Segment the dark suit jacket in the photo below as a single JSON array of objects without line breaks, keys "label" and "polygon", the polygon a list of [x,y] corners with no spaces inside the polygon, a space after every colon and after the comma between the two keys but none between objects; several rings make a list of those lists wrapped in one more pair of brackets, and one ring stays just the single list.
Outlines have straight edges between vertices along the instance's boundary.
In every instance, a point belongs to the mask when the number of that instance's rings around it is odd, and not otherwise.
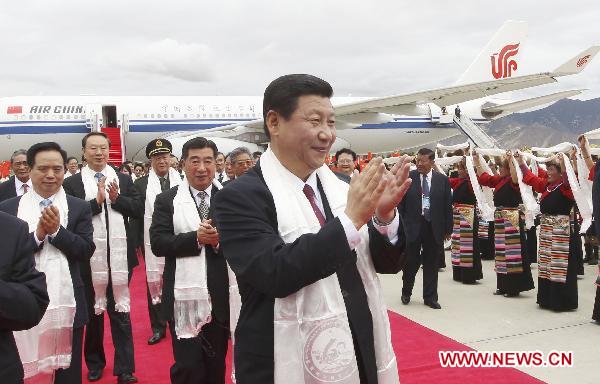
[{"label": "dark suit jacket", "polygon": [[[435,241],[439,244],[443,244],[444,237],[451,234],[453,225],[452,198],[452,194],[448,178],[444,175],[433,170],[430,191],[430,205],[431,223]],[[407,241],[414,241],[418,238],[422,216],[422,187],[420,175],[416,169],[410,172],[412,183],[407,193],[398,208],[404,223],[406,233]]]},{"label": "dark suit jacket", "polygon": [[[135,218],[130,220],[130,224],[135,230],[136,241],[136,245],[142,247],[142,252],[144,252],[144,219],[146,195],[148,182],[148,174],[135,180],[134,184],[138,191],[140,195],[142,204],[142,214],[139,218]],[[170,178],[169,181],[169,185],[172,185]]]},{"label": "dark suit jacket", "polygon": [[12,332],[31,328],[39,323],[44,314],[49,302],[46,285],[45,275],[35,269],[34,252],[29,241],[28,225],[24,221],[0,211],[0,227],[2,231],[2,247],[0,247],[0,376],[3,384],[21,383],[23,378],[23,369]]},{"label": "dark suit jacket", "polygon": [[338,172],[334,172],[337,178],[349,184],[351,180],[351,177],[345,174]]},{"label": "dark suit jacket", "polygon": [[[198,246],[196,231],[174,235],[173,216],[174,212],[173,201],[180,186],[176,186],[160,194],[156,198],[150,231],[151,247],[155,255],[166,258],[163,276],[162,306],[166,319],[173,319],[174,291],[176,264],[176,259],[182,257],[196,256],[200,254]],[[212,246],[206,246],[207,282],[212,304],[212,314],[221,325],[229,327],[229,288],[227,266],[221,247],[217,253]],[[213,217],[215,197],[219,192],[214,186],[211,192],[209,218]]]},{"label": "dark suit jacket", "polygon": [[[95,249],[95,245],[93,241],[93,232],[91,212],[89,206],[85,201],[71,196],[67,196],[68,211],[68,221],[67,228],[60,226],[58,234],[49,242],[64,253],[68,260],[69,268],[74,290],[74,295],[76,302],[76,310],[74,322],[74,327],[82,327],[88,322],[88,314],[85,297],[84,286],[80,270],[80,264],[88,263]],[[21,196],[0,203],[0,211],[16,216],[18,211],[18,207]],[[44,246],[44,242],[38,247],[34,237],[34,233],[32,231],[27,238],[31,247],[36,252]]]},{"label": "dark suit jacket", "polygon": [[134,239],[136,247],[141,247],[143,253],[144,249],[144,221],[145,205],[146,195],[148,180],[148,174],[135,180],[134,184],[138,191],[139,192],[142,204],[142,214],[140,217],[131,219],[130,224],[132,227],[132,233],[134,233]]},{"label": "dark suit jacket", "polygon": [[15,188],[15,176],[13,175],[6,181],[0,184],[0,202],[17,196]]},{"label": "dark suit jacket", "polygon": [[[338,218],[333,218],[325,195],[319,185],[327,221],[318,233],[303,235],[291,244],[285,244],[278,233],[277,215],[272,196],[263,178],[259,162],[256,166],[221,190],[215,200],[215,216],[220,235],[220,243],[226,258],[236,275],[242,300],[242,307],[235,334],[236,339],[235,348],[236,376],[239,383],[273,383],[274,351],[273,319],[275,298],[284,298],[317,281],[336,273],[341,287],[355,344],[359,351],[367,384],[376,382],[376,371],[374,351],[372,321],[363,284],[356,266],[356,255],[349,247],[343,227]],[[397,244],[393,245],[370,225],[369,230],[373,264],[378,273],[398,273],[404,264],[404,234],[400,225]]]},{"label": "dark suit jacket", "polygon": [[[115,203],[111,205],[112,208],[123,215],[127,238],[127,253],[129,272],[138,264],[136,252],[135,237],[133,230],[129,224],[130,218],[138,218],[143,216],[144,209],[141,201],[141,197],[130,176],[118,172],[119,184],[120,193]],[[81,172],[64,180],[63,187],[66,193],[81,199],[85,199],[85,193]],[[88,201],[91,209],[92,215],[103,214],[103,207],[98,204],[95,198]],[[89,263],[82,264],[82,274],[91,275]],[[108,199],[108,193],[105,198]]]}]

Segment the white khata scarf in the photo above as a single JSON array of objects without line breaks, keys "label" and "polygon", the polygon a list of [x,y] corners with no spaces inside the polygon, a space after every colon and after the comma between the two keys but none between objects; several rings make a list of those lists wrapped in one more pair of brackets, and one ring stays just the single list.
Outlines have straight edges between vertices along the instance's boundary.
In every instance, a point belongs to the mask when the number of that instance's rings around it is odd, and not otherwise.
[{"label": "white khata scarf", "polygon": [[482,188],[478,181],[477,175],[474,168],[473,160],[472,156],[466,156],[466,169],[468,173],[477,203],[477,208],[482,219],[487,222],[494,221],[494,217],[495,207],[493,201],[493,195],[486,195],[486,192]]},{"label": "white khata scarf", "polygon": [[[56,369],[69,367],[71,362],[72,346],[72,334],[76,305],[73,286],[68,261],[65,255],[48,241],[44,241],[43,246],[35,255],[36,268],[46,274],[47,289],[50,301],[46,311],[40,323],[29,330],[14,332],[15,338],[23,366],[25,379],[41,374],[50,374]],[[41,208],[38,200],[31,192],[23,195],[19,203],[17,217],[27,222],[31,233],[36,231],[41,214]],[[60,211],[60,224],[66,228],[68,224],[68,208],[65,191],[61,187],[52,204]]]},{"label": "white khata scarf", "polygon": [[567,142],[563,142],[552,147],[532,147],[531,150],[533,152],[537,152],[543,154],[547,154],[563,152],[568,152],[572,150],[574,146],[572,143]]},{"label": "white khata scarf", "polygon": [[[536,216],[541,212],[538,203],[533,195],[533,191],[531,186],[527,185],[523,182],[523,174],[517,161],[513,158],[512,160],[517,176],[519,188],[525,211],[525,228],[529,229],[535,225],[534,221]],[[477,149],[477,153],[484,155],[495,156],[502,156],[507,152],[500,149]]]},{"label": "white khata scarf", "polygon": [[582,190],[586,200],[593,213],[592,189],[593,185],[593,181],[589,180],[590,169],[588,167],[584,159],[580,150],[577,150],[577,175],[580,187]]},{"label": "white khata scarf", "polygon": [[[343,383],[359,383],[357,363],[345,305],[337,276],[333,274],[299,290],[285,298],[275,299],[274,314],[274,333],[275,383],[300,384],[308,383],[313,384],[334,382]],[[279,161],[270,148],[261,156],[261,167],[266,184],[273,197],[277,214],[278,230],[281,237],[288,245],[305,233],[317,233],[321,228],[308,200],[301,191],[289,189],[294,177]],[[365,288],[372,317],[375,352],[379,384],[399,383],[396,359],[392,348],[389,321],[378,277],[373,266],[369,248],[369,236],[366,224],[359,230],[362,241],[356,248],[358,269]],[[338,179],[328,167],[324,165],[316,171],[334,216],[344,212],[349,185]]]},{"label": "white khata scarf", "polygon": [[[90,260],[93,287],[95,292],[95,314],[101,314],[106,310],[107,304],[106,291],[109,279],[109,270],[115,304],[115,311],[120,312],[130,312],[130,298],[128,284],[127,242],[124,221],[122,214],[113,209],[108,193],[106,191],[106,210],[108,214],[108,225],[110,233],[107,233],[107,226],[104,206],[101,213],[93,216],[92,221],[94,232],[93,237],[96,248]],[[98,184],[95,177],[96,172],[87,166],[82,168],[81,172],[85,193],[85,199],[89,201],[96,198],[98,190]],[[113,168],[107,165],[101,173],[106,177],[105,186],[114,180],[119,185],[119,179]],[[110,246],[110,267],[108,263],[108,246]]]},{"label": "white khata scarf", "polygon": [[[146,192],[144,219],[144,237],[145,259],[147,281],[152,303],[157,304],[161,302],[162,290],[162,278],[165,262],[165,257],[157,257],[152,251],[150,243],[149,231],[152,221],[152,217],[154,210],[154,203],[157,195],[162,192],[159,178],[151,167],[148,177],[148,182]],[[169,166],[169,172],[168,177],[170,188],[180,185],[182,181],[178,172]]]},{"label": "white khata scarf", "polygon": [[590,226],[592,221],[592,207],[588,203],[585,191],[580,185],[578,181],[571,163],[568,157],[563,153],[559,154],[563,156],[566,174],[579,211],[583,219],[580,230],[580,233],[585,233]]}]

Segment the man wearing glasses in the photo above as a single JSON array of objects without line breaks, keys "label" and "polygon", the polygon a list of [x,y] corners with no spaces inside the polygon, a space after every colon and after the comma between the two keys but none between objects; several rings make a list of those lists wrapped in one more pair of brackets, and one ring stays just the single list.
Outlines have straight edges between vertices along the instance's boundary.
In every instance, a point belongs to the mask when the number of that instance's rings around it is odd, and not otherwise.
[{"label": "man wearing glasses", "polygon": [[[252,168],[254,163],[253,164],[252,154],[248,148],[244,147],[239,147],[230,152],[229,156],[231,161],[231,165],[234,176],[234,178],[238,178]],[[223,184],[224,186],[231,181],[231,180]]]},{"label": "man wearing glasses", "polygon": [[26,150],[21,149],[14,152],[11,157],[11,167],[14,175],[12,176],[6,181],[0,185],[0,202],[10,198],[20,196],[27,192],[32,186],[29,174],[30,173],[30,169],[27,163],[26,156]]}]

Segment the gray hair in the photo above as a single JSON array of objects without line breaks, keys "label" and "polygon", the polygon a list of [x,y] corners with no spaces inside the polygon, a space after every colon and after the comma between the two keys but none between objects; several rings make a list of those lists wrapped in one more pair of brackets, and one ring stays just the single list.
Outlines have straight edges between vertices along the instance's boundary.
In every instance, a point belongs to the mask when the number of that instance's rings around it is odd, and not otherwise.
[{"label": "gray hair", "polygon": [[19,150],[14,151],[10,159],[11,163],[15,162],[14,161],[14,158],[19,155],[27,155],[27,150],[23,149],[19,149]]},{"label": "gray hair", "polygon": [[239,156],[243,154],[247,154],[252,160],[252,154],[250,150],[246,147],[239,147],[232,150],[229,154],[230,160],[232,163],[236,161]]}]

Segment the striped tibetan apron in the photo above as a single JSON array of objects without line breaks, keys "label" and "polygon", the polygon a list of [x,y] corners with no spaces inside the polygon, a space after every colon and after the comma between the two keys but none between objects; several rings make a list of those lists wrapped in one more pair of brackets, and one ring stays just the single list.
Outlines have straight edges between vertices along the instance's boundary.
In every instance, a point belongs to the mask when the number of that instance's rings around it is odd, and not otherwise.
[{"label": "striped tibetan apron", "polygon": [[501,274],[523,273],[523,263],[521,247],[521,241],[519,221],[520,212],[518,208],[498,208],[495,213],[494,232],[495,254],[495,272]]},{"label": "striped tibetan apron", "polygon": [[474,205],[457,203],[453,205],[453,215],[454,221],[451,245],[451,258],[453,266],[462,267],[473,267],[473,247],[474,235],[473,237],[474,228],[475,210]]},{"label": "striped tibetan apron", "polygon": [[485,240],[489,238],[489,222],[486,221],[480,218],[478,224],[478,231],[477,235],[479,239]]},{"label": "striped tibetan apron", "polygon": [[568,215],[545,215],[543,214],[541,218],[539,246],[538,277],[544,279],[559,283],[565,283],[567,275],[569,252],[570,230],[570,221]]}]

